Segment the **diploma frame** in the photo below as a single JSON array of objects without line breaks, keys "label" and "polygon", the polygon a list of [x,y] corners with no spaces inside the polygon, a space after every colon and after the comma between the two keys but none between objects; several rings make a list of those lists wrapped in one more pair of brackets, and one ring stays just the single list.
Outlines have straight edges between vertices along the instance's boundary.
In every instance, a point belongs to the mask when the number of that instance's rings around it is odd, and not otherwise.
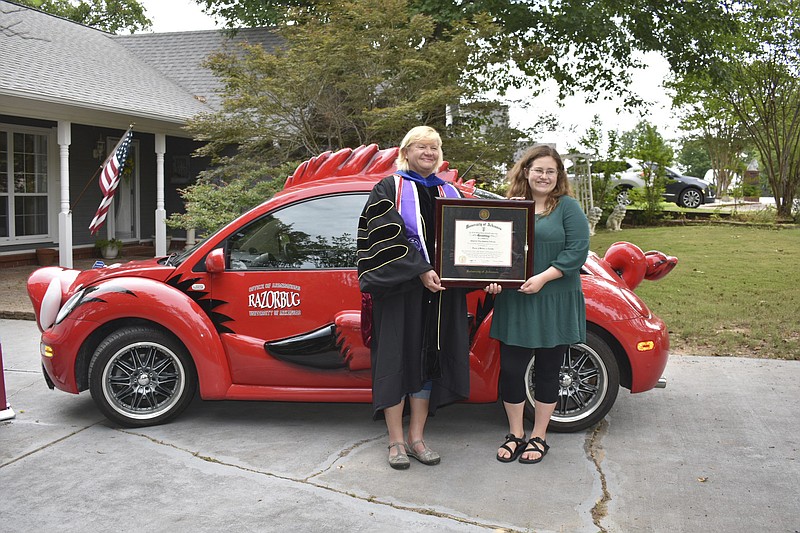
[{"label": "diploma frame", "polygon": [[434,267],[444,287],[463,287],[482,288],[491,283],[497,283],[505,288],[510,287],[517,288],[533,275],[534,202],[526,200],[502,200],[471,198],[436,198],[435,210],[436,218],[436,252],[434,260]]}]

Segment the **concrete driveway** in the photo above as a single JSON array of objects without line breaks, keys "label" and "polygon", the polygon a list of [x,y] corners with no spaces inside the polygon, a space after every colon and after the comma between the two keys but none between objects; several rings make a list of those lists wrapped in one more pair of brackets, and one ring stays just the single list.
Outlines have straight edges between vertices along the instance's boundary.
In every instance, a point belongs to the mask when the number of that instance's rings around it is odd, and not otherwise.
[{"label": "concrete driveway", "polygon": [[549,435],[550,453],[540,465],[500,464],[493,457],[506,431],[501,405],[456,405],[443,409],[429,422],[427,440],[443,457],[441,464],[430,468],[413,461],[411,470],[400,472],[388,468],[384,423],[372,421],[368,405],[195,401],[181,417],[168,425],[136,430],[116,428],[100,415],[87,392],[77,396],[47,389],[41,374],[38,355],[38,331],[32,321],[0,320],[7,394],[17,418],[0,423],[0,531],[266,531],[289,530],[314,531],[671,531],[800,531],[800,466],[798,459],[800,443],[800,362],[673,356],[667,368],[668,388],[635,395],[623,391],[603,424],[585,432]]}]

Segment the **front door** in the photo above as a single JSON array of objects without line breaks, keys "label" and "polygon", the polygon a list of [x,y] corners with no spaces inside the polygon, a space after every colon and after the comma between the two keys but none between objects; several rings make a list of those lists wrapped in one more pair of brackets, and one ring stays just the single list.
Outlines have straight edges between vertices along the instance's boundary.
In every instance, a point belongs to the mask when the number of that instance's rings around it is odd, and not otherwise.
[{"label": "front door", "polygon": [[343,312],[359,313],[361,302],[356,269],[356,234],[358,217],[366,200],[366,194],[343,194],[317,198],[290,205],[267,214],[235,232],[225,243],[228,264],[226,271],[211,276],[211,291],[217,317],[224,317],[222,339],[230,362],[233,381],[238,384],[319,387],[369,387],[368,363],[353,364],[351,351],[343,344],[335,323]]},{"label": "front door", "polygon": [[[139,180],[138,141],[134,140],[130,146],[128,157],[124,166],[111,208],[113,221],[113,234],[116,238],[125,240],[138,238],[138,200]],[[119,139],[108,140],[108,146],[115,146]]]}]

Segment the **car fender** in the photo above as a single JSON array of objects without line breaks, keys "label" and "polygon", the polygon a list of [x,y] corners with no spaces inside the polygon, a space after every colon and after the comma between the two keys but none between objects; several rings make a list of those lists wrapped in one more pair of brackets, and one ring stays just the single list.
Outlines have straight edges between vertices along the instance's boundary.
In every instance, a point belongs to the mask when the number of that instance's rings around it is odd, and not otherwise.
[{"label": "car fender", "polygon": [[193,299],[176,288],[158,281],[139,277],[120,277],[106,280],[90,287],[85,296],[72,312],[70,319],[97,323],[98,327],[112,322],[139,319],[156,323],[177,337],[187,348],[195,364],[202,398],[211,399],[224,398],[231,385],[231,375],[219,333],[204,309]]},{"label": "car fender", "polygon": [[[71,286],[78,275],[79,271],[53,266],[36,269],[29,277],[26,284],[28,293],[40,331],[44,331],[53,324],[57,312],[64,300],[63,295],[67,294]],[[42,316],[43,309],[46,316]],[[46,299],[49,303],[45,304]]]},{"label": "car fender", "polygon": [[470,392],[469,401],[477,403],[497,401],[499,395],[498,385],[500,368],[499,361],[499,341],[489,336],[493,313],[493,309],[478,326],[471,343],[470,350]]}]

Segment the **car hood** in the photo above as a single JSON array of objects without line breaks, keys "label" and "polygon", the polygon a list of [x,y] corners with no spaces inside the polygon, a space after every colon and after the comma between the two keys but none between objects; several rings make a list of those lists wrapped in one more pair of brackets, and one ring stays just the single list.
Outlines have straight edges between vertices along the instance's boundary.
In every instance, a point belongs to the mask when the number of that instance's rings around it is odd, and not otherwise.
[{"label": "car hood", "polygon": [[74,282],[75,288],[90,285],[100,280],[127,276],[144,277],[161,281],[166,280],[170,273],[174,271],[176,267],[160,265],[159,260],[163,261],[163,258],[155,258],[114,264],[103,267],[80,271]]},{"label": "car hood", "polygon": [[691,185],[695,185],[702,188],[708,187],[712,184],[704,180],[696,177],[688,176],[680,176],[675,179],[677,180]]}]

